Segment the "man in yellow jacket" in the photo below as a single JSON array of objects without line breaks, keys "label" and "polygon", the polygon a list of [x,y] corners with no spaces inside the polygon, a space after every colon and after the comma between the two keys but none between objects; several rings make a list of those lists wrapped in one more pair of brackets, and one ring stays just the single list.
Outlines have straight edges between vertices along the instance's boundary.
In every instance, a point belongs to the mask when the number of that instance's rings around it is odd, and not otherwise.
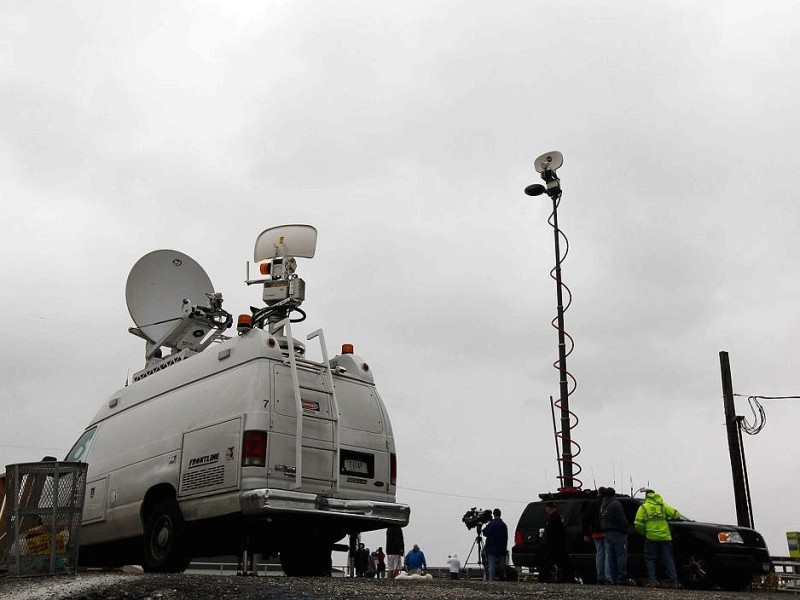
[{"label": "man in yellow jacket", "polygon": [[649,586],[657,586],[656,569],[658,561],[662,563],[668,581],[664,583],[664,587],[678,587],[678,582],[672,546],[672,539],[668,521],[680,519],[680,513],[669,505],[665,504],[660,495],[652,490],[647,489],[644,503],[639,508],[635,516],[634,525],[636,532],[645,537],[644,552]]}]

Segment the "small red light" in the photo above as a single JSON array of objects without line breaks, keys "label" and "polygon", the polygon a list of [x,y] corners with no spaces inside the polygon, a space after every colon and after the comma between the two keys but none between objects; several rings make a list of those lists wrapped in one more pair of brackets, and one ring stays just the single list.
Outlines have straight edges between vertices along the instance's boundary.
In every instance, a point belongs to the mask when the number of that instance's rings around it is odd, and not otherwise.
[{"label": "small red light", "polygon": [[346,343],[342,345],[342,351],[341,349],[342,354],[353,354],[354,352],[354,346],[351,344]]},{"label": "small red light", "polygon": [[370,368],[368,364],[366,363],[362,363],[361,367],[363,371],[368,372]]},{"label": "small red light", "polygon": [[273,349],[277,344],[277,342],[274,337],[273,339],[272,337],[268,339],[268,346],[272,347]]},{"label": "small red light", "polygon": [[242,466],[251,466],[264,467],[266,463],[267,443],[267,431],[250,430],[252,431],[245,431],[243,441]]},{"label": "small red light", "polygon": [[517,530],[515,533],[514,537],[514,541],[515,545],[519,545],[518,546],[523,544],[523,537],[521,532]]},{"label": "small red light", "polygon": [[271,263],[261,263],[259,266],[260,273],[263,275],[269,275],[270,273]]}]

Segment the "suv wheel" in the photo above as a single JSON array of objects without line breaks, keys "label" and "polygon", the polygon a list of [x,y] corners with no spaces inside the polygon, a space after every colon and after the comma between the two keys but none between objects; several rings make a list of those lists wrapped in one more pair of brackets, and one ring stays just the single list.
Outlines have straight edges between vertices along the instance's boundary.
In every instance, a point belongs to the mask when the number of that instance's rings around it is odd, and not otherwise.
[{"label": "suv wheel", "polygon": [[753,576],[750,572],[745,573],[733,572],[726,572],[724,573],[720,573],[717,578],[717,585],[722,589],[728,591],[744,591],[749,587],[753,580]]},{"label": "suv wheel", "polygon": [[678,559],[677,569],[679,578],[681,583],[684,587],[696,589],[709,589],[713,583],[713,566],[711,561],[707,552],[698,548],[689,548],[687,552],[683,553]]}]

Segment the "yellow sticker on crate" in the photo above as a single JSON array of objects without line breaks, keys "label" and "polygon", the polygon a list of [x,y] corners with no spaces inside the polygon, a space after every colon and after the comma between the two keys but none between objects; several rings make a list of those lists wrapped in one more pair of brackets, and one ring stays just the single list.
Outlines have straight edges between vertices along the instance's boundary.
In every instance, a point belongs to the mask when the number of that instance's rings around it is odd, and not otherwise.
[{"label": "yellow sticker on crate", "polygon": [[[46,555],[50,553],[51,538],[50,534],[39,534],[24,539],[23,550],[23,554],[32,555]],[[66,552],[67,535],[66,531],[62,530],[56,534],[56,553],[62,553]]]}]

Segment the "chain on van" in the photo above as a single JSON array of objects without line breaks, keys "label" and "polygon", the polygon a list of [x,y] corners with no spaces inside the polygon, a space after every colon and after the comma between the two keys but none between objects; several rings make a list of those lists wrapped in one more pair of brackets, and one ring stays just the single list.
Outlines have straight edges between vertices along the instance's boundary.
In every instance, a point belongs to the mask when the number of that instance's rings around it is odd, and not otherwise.
[{"label": "chain on van", "polygon": [[[135,326],[128,331],[145,340],[145,366],[103,404],[65,460],[88,462],[86,497],[82,520],[80,562],[85,565],[142,564],[146,571],[177,572],[184,570],[192,558],[203,556],[278,556],[288,575],[331,575],[331,550],[344,536],[408,523],[410,507],[396,502],[397,457],[388,412],[376,388],[370,367],[345,343],[340,354],[329,359],[322,329],[310,333],[304,343],[292,336],[292,325],[304,319],[305,282],[297,274],[297,258],[314,258],[318,230],[308,225],[287,225],[264,230],[255,241],[254,259],[262,277],[251,280],[249,262],[246,284],[263,286],[263,306],[237,318],[236,333],[226,334],[234,322],[203,268],[187,255],[171,250],[158,250],[145,255],[133,266],[126,283],[126,301]],[[311,360],[306,354],[306,342],[320,345],[321,360]]]}]

